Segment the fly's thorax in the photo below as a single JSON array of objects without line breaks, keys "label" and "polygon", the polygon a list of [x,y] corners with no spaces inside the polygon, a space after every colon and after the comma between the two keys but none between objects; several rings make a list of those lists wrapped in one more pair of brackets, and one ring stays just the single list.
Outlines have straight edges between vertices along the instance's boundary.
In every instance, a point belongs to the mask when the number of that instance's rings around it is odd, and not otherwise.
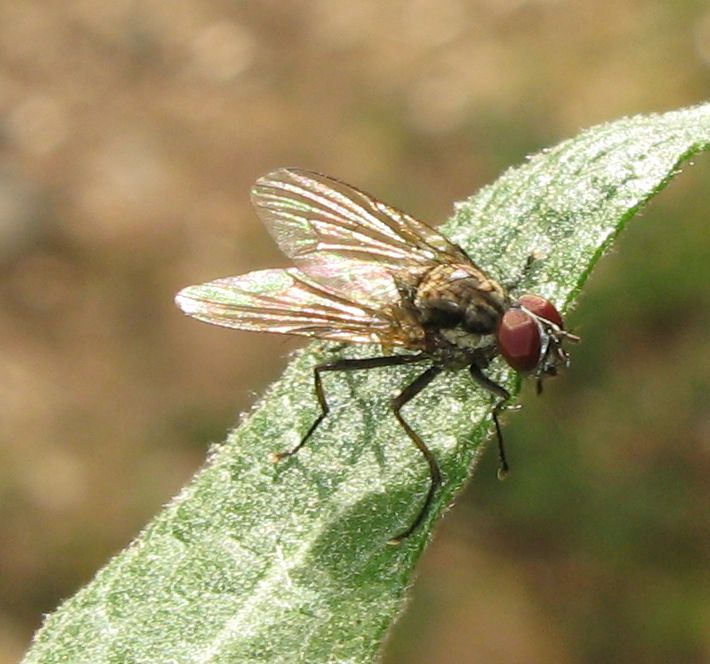
[{"label": "fly's thorax", "polygon": [[482,335],[468,332],[459,327],[454,328],[441,328],[428,330],[425,349],[437,362],[449,369],[458,370],[474,364],[485,367],[494,356],[499,353],[495,341],[495,335]]},{"label": "fly's thorax", "polygon": [[495,335],[482,335],[469,332],[459,327],[454,328],[444,329],[438,330],[439,337],[452,347],[468,356],[473,352],[489,348],[495,345]]},{"label": "fly's thorax", "polygon": [[[495,333],[502,315],[509,306],[507,293],[500,285],[473,265],[469,264],[454,265],[446,264],[434,267],[426,273],[418,285],[413,303],[423,325],[430,328],[458,330],[479,337]],[[459,343],[474,343],[472,338],[465,340],[461,334]]]}]

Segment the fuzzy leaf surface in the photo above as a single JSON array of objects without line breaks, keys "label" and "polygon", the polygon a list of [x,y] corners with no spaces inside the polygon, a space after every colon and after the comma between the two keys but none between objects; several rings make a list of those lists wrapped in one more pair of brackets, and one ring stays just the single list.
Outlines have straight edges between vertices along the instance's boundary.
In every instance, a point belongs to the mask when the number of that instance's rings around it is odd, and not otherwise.
[{"label": "fuzzy leaf surface", "polygon": [[[367,662],[376,661],[385,633],[402,608],[415,565],[437,519],[468,478],[491,428],[491,399],[472,384],[466,371],[443,374],[404,410],[407,419],[429,445],[441,464],[445,482],[426,526],[397,548],[385,543],[412,520],[427,490],[428,468],[389,412],[390,396],[413,379],[422,368],[405,366],[324,377],[332,414],[296,458],[274,465],[269,454],[293,447],[319,413],[312,386],[312,366],[334,356],[332,347],[320,342],[299,353],[240,426],[233,430],[189,485],[146,528],[130,546],[108,563],[93,581],[46,619],[24,663],[104,663]],[[543,257],[520,290],[540,293],[567,311],[596,261],[635,212],[670,181],[686,158],[710,146],[710,104],[662,115],[635,117],[594,127],[506,172],[498,181],[456,206],[455,215],[443,228],[484,269],[503,282],[516,276],[532,251]],[[515,393],[519,385],[515,374],[496,361],[490,375]],[[377,347],[355,346],[337,352],[340,356],[365,357],[381,353]]]}]

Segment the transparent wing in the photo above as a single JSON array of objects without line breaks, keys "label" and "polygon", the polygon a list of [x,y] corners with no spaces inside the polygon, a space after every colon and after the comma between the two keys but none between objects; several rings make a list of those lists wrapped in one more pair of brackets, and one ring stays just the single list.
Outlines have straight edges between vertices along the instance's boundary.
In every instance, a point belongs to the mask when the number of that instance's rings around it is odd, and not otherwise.
[{"label": "transparent wing", "polygon": [[336,292],[373,304],[393,303],[400,299],[393,276],[400,278],[408,273],[414,276],[437,264],[471,262],[462,250],[427,225],[349,185],[318,173],[295,169],[279,169],[259,179],[252,188],[252,201],[258,214],[284,253],[293,259],[300,270],[313,280]]},{"label": "transparent wing", "polygon": [[353,302],[326,290],[309,280],[296,269],[268,269],[188,287],[177,293],[176,303],[183,312],[202,321],[217,325],[244,330],[289,334],[360,343],[383,343],[410,347],[412,340],[397,321],[365,306]]}]

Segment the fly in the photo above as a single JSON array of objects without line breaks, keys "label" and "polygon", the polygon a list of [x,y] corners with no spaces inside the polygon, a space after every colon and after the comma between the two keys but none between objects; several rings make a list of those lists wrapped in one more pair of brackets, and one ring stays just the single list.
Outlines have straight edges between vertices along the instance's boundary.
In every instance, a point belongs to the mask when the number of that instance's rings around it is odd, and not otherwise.
[{"label": "fly", "polygon": [[176,303],[183,312],[204,322],[244,330],[271,332],[353,343],[373,343],[407,352],[360,359],[339,359],[317,365],[313,368],[315,392],[321,411],[296,447],[273,455],[276,461],[293,456],[308,442],[329,412],[321,374],[422,363],[429,366],[390,402],[394,416],[428,464],[430,482],[425,500],[411,524],[390,541],[396,544],[413,533],[424,520],[442,480],[439,462],[402,415],[402,408],[445,370],[468,369],[473,380],[497,399],[493,412],[499,452],[499,476],[503,477],[508,470],[498,415],[511,395],[483,372],[499,353],[514,370],[535,376],[540,393],[543,379],[557,374],[559,368],[568,365],[568,356],[561,341],[579,338],[565,331],[561,315],[550,301],[537,295],[524,295],[514,301],[506,288],[485,274],[461,248],[422,222],[341,181],[317,173],[291,168],[274,171],[256,181],[251,196],[255,210],[283,252],[295,262],[294,268],[263,270],[185,288],[176,295]]}]

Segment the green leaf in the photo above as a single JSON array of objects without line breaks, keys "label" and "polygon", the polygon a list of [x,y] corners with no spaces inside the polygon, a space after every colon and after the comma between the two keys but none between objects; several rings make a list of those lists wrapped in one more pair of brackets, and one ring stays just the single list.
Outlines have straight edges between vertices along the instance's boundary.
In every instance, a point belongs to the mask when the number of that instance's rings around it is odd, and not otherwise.
[{"label": "green leaf", "polygon": [[[446,480],[426,525],[399,547],[386,546],[387,540],[412,521],[428,488],[427,466],[388,410],[390,396],[417,375],[418,368],[390,368],[324,377],[333,412],[298,457],[273,465],[269,455],[294,446],[319,412],[312,388],[312,366],[335,353],[331,345],[315,344],[295,356],[284,375],[210,459],[191,484],[144,530],[135,542],[115,558],[88,585],[46,620],[24,662],[28,663],[182,662],[368,662],[376,660],[384,635],[401,608],[416,564],[435,522],[469,476],[490,429],[491,398],[472,385],[466,372],[444,374],[404,409],[405,415],[438,457]],[[532,251],[543,257],[522,288],[548,297],[567,310],[591,269],[627,220],[677,173],[681,162],[710,144],[710,105],[661,115],[626,119],[596,127],[534,157],[460,205],[444,230],[485,269],[503,281],[518,273]],[[517,378],[500,363],[493,364],[492,376],[515,392]],[[340,355],[362,357],[379,353],[376,347],[348,347]]]}]

